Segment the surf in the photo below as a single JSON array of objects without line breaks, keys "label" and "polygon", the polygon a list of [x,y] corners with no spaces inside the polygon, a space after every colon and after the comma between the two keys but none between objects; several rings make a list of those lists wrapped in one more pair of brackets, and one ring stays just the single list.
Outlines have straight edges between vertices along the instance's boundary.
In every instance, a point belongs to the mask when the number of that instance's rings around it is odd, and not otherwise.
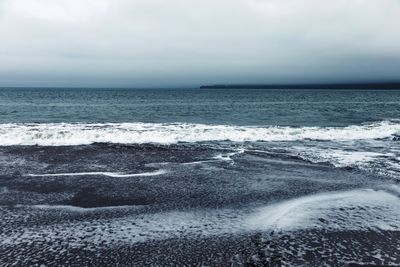
[{"label": "surf", "polygon": [[343,127],[301,127],[279,126],[246,126],[179,123],[144,123],[138,122],[128,123],[16,123],[0,124],[0,146],[65,146],[86,145],[96,143],[131,144],[143,144],[147,143],[162,144],[176,144],[182,142],[191,143],[215,141],[250,142],[267,142],[313,140],[330,141],[340,141],[363,140],[394,138],[400,134],[400,121],[390,120],[366,124],[354,125]]}]

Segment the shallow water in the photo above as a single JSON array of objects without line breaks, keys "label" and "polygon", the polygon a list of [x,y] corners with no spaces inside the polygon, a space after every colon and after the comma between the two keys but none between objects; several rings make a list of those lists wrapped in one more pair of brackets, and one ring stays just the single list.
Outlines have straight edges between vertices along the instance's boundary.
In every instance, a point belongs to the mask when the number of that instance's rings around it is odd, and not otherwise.
[{"label": "shallow water", "polygon": [[400,91],[252,90],[183,90],[3,89],[0,93],[0,224],[0,265],[16,264],[21,266],[70,264],[140,266],[147,265],[170,266],[176,265],[247,266],[308,266],[358,264],[399,264],[400,178]]}]

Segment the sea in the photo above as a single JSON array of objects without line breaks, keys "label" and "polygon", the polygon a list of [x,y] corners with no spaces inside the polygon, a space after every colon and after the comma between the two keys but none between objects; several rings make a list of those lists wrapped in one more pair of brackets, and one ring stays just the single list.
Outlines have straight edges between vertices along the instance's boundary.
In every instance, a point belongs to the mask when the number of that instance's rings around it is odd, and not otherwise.
[{"label": "sea", "polygon": [[13,88],[0,88],[0,266],[355,266],[400,265],[400,90],[213,89]]}]

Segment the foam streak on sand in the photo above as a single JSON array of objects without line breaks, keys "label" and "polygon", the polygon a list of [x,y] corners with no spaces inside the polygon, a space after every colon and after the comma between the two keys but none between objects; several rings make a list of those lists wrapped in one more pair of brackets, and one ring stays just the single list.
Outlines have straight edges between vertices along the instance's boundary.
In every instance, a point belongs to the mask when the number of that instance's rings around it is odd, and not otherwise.
[{"label": "foam streak on sand", "polygon": [[[182,212],[178,211],[135,215],[121,218],[100,219],[92,221],[91,224],[79,222],[71,222],[55,225],[33,226],[18,233],[0,233],[0,245],[9,245],[23,243],[33,243],[45,236],[50,240],[66,240],[71,247],[80,247],[83,239],[88,244],[93,244],[95,248],[98,244],[132,243],[145,242],[149,240],[159,240],[177,237],[188,236],[211,236],[236,233],[239,229],[240,224],[238,221],[238,211],[228,210],[211,210],[209,211],[192,211]],[[54,207],[48,206],[31,206],[35,210],[40,209],[49,212],[54,212],[58,215],[63,214],[59,211],[75,213],[79,213],[92,210],[72,207],[67,209],[63,206]],[[22,207],[22,209],[29,212],[29,206]],[[113,209],[118,209],[121,207],[116,207]]]},{"label": "foam streak on sand", "polygon": [[360,189],[351,191],[324,193],[302,197],[282,202],[262,208],[249,217],[248,224],[255,229],[266,229],[293,230],[314,228],[318,228],[334,230],[340,229],[351,230],[362,230],[374,228],[385,230],[400,230],[398,223],[400,219],[400,200],[396,194],[392,194],[391,190],[382,190]]},{"label": "foam streak on sand", "polygon": [[29,174],[26,176],[35,177],[51,177],[72,176],[97,176],[99,175],[113,177],[117,178],[132,177],[141,177],[156,176],[161,175],[166,173],[166,171],[164,170],[156,170],[158,171],[142,173],[130,174],[126,174],[110,172],[87,172],[67,173],[63,173],[43,174]]},{"label": "foam streak on sand", "polygon": [[[397,195],[389,192],[399,188],[394,184],[389,191],[382,190],[362,189],[349,191],[324,193],[302,197],[270,205],[256,210],[248,209],[190,210],[143,214],[118,218],[101,219],[95,220],[89,225],[81,222],[63,223],[57,225],[33,226],[28,229],[19,229],[23,232],[8,232],[0,233],[0,244],[16,244],[24,242],[32,243],[39,240],[44,236],[51,240],[68,240],[70,246],[79,246],[83,239],[95,247],[101,243],[130,243],[145,242],[149,240],[159,240],[185,236],[189,237],[210,236],[276,230],[288,231],[310,229],[324,229],[328,231],[345,230],[359,230],[364,231],[373,229],[382,230],[399,231],[400,209],[400,200]],[[30,206],[16,206],[24,213],[39,210],[46,212],[53,212],[54,216],[66,215],[60,211],[69,213],[93,211],[95,209],[87,209],[67,206],[34,205]],[[127,205],[123,207],[108,207],[112,209],[129,208]]]},{"label": "foam streak on sand", "polygon": [[25,145],[59,146],[82,145],[96,143],[140,144],[147,143],[171,144],[181,142],[223,141],[228,140],[236,142],[257,141],[292,141],[309,139],[318,140],[361,140],[389,138],[400,133],[400,121],[384,121],[376,123],[343,127],[291,127],[269,126],[264,127],[254,126],[211,125],[199,124],[177,123],[106,123],[98,124],[76,123],[32,123],[28,124],[14,123],[0,125],[0,146]]}]

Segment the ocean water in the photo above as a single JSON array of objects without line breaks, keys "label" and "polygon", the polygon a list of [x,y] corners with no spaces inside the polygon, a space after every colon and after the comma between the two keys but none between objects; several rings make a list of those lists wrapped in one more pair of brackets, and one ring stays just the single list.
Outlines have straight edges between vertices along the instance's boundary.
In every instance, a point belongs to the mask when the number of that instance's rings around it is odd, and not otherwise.
[{"label": "ocean water", "polygon": [[43,123],[69,123],[84,122],[88,123],[127,122],[160,123],[193,123],[219,125],[262,126],[345,126],[395,119],[399,118],[400,103],[399,102],[400,92],[396,90],[279,90],[223,89],[116,89],[41,89],[30,88],[24,89],[2,88],[0,92],[0,123],[30,123],[34,122]]},{"label": "ocean water", "polygon": [[58,265],[67,262],[78,265],[163,266],[305,266],[336,266],[364,264],[388,265],[400,264],[400,184],[400,90],[260,90],[238,89],[110,89],[2,88],[0,94],[0,265],[29,266],[33,264]]}]

